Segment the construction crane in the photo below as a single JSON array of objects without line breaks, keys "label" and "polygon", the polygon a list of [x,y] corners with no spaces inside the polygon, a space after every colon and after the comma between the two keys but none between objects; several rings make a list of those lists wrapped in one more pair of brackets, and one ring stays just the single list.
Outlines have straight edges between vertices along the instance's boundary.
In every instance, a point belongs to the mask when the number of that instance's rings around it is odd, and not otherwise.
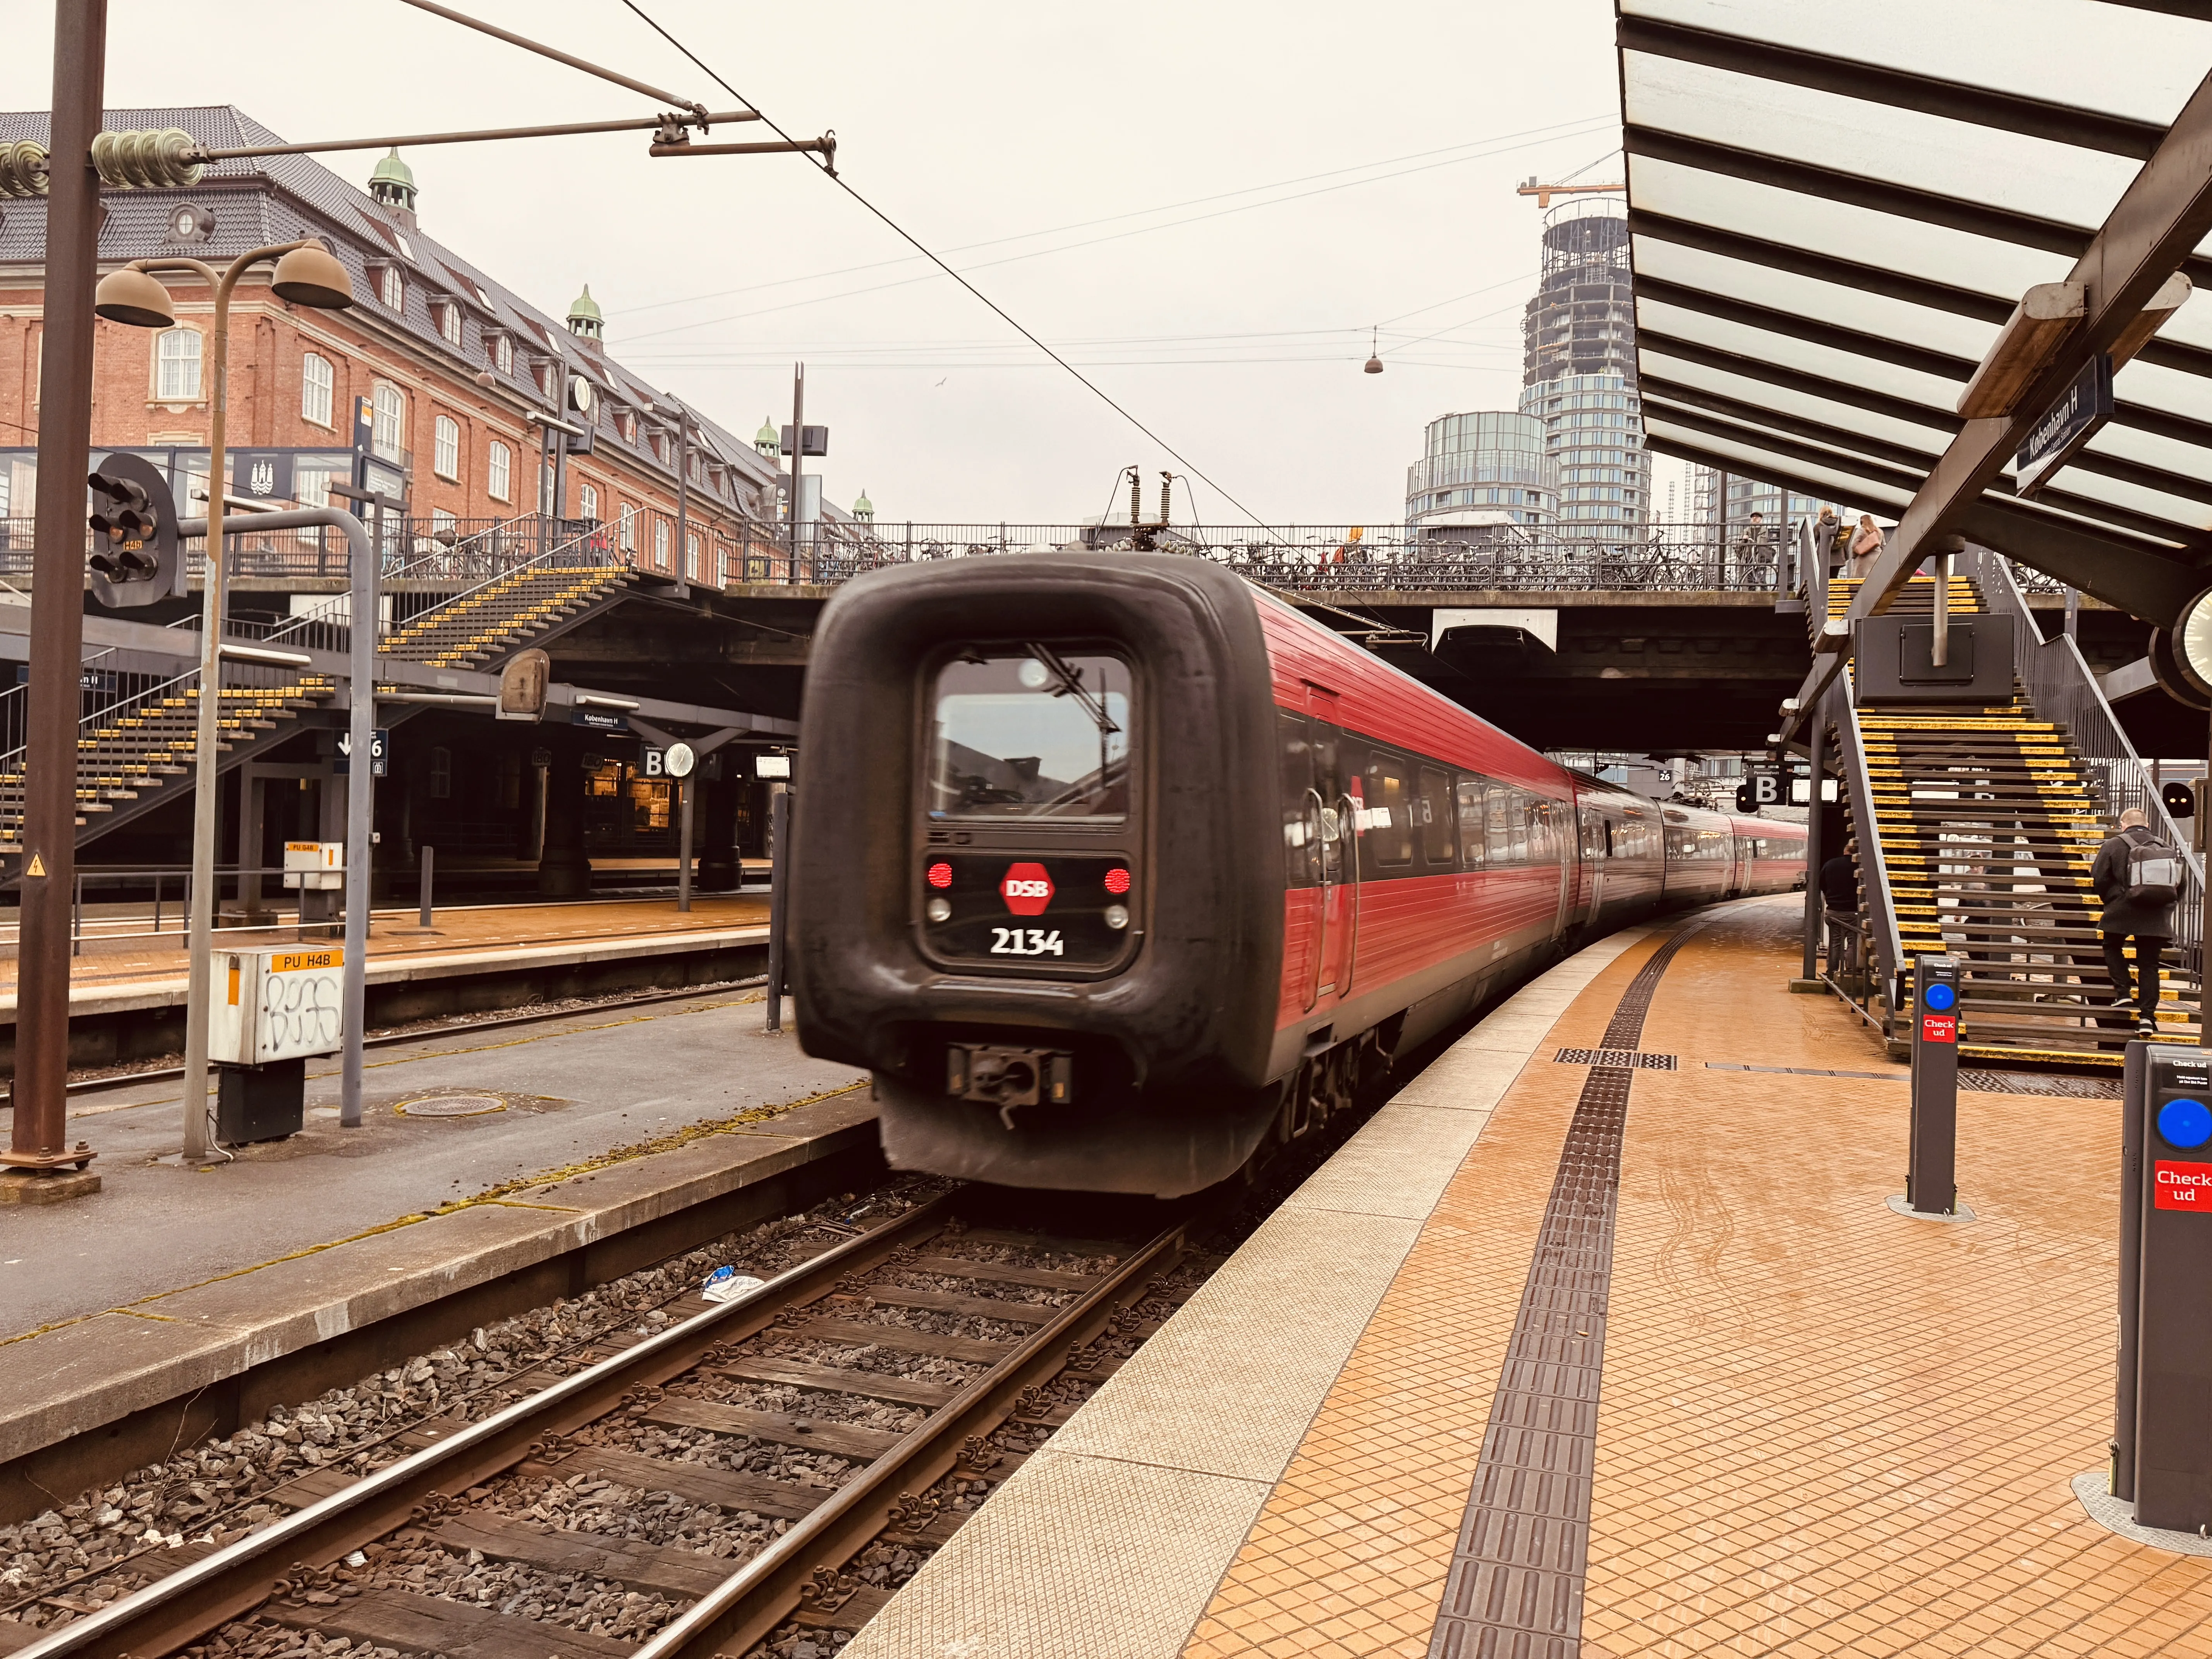
[{"label": "construction crane", "polygon": [[1555,195],[1626,191],[1626,182],[1586,184],[1540,183],[1537,178],[1533,175],[1516,187],[1516,194],[1522,196],[1535,196],[1540,209],[1548,209],[1551,198]]}]

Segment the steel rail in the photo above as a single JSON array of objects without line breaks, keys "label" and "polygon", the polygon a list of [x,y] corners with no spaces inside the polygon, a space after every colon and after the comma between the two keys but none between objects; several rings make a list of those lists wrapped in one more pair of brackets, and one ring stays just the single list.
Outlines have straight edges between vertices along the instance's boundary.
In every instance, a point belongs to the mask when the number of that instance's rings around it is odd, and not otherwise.
[{"label": "steel rail", "polygon": [[700,1659],[747,1651],[800,1606],[800,1592],[819,1566],[841,1567],[886,1527],[900,1499],[925,1489],[956,1466],[967,1437],[987,1432],[1012,1414],[1022,1391],[1063,1367],[1070,1350],[1094,1338],[1129,1291],[1176,1263],[1186,1249],[1191,1218],[1164,1231],[986,1373],[836,1491],[835,1495],[641,1646],[634,1659]]},{"label": "steel rail", "polygon": [[[894,1222],[837,1246],[740,1297],[699,1313],[444,1438],[18,1650],[13,1659],[61,1659],[62,1656],[146,1659],[178,1650],[259,1606],[302,1565],[323,1566],[404,1523],[435,1493],[459,1493],[508,1469],[553,1437],[573,1432],[608,1414],[635,1389],[664,1383],[694,1368],[714,1343],[743,1340],[768,1328],[785,1309],[820,1298],[857,1267],[873,1267],[915,1236],[933,1233],[951,1218],[951,1194],[928,1201]],[[549,1648],[560,1645],[549,1626]]]}]

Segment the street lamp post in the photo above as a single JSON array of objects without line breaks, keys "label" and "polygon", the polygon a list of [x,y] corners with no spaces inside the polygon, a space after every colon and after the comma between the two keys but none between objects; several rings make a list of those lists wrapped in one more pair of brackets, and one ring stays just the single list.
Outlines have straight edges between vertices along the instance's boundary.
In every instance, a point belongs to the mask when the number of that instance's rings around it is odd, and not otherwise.
[{"label": "street lamp post", "polygon": [[193,854],[188,945],[190,963],[184,1094],[183,1156],[189,1162],[206,1158],[208,1148],[206,1029],[215,915],[222,636],[225,615],[224,522],[228,309],[234,286],[247,270],[265,259],[277,260],[271,287],[280,299],[318,308],[343,309],[354,303],[350,277],[319,239],[259,247],[235,258],[222,273],[196,259],[173,256],[136,261],[102,278],[94,301],[94,313],[111,321],[156,330],[174,326],[174,311],[167,291],[152,272],[184,270],[198,275],[214,292],[210,476],[195,746]]}]

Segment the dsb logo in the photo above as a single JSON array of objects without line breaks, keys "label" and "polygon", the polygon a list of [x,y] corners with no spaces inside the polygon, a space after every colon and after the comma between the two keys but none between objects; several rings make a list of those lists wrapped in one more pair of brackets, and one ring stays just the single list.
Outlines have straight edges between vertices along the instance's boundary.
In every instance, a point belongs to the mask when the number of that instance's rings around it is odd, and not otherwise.
[{"label": "dsb logo", "polygon": [[1048,873],[1041,863],[1024,861],[1010,866],[1000,884],[1001,896],[1010,912],[1017,915],[1033,916],[1043,914],[1055,890]]}]

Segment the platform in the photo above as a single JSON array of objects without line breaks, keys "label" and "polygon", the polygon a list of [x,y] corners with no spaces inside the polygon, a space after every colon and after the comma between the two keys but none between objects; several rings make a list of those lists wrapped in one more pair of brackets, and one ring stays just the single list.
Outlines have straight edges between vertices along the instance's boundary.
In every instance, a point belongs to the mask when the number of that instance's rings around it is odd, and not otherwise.
[{"label": "platform", "polygon": [[2140,1654],[2212,1651],[2212,1561],[2122,1540],[2091,1519],[2069,1483],[2104,1465],[2112,1419],[2119,1110],[2102,1082],[1972,1075],[1960,1100],[1960,1190],[1980,1219],[1951,1226],[1893,1213],[1906,1157],[1907,1075],[1832,1001],[1789,995],[1802,901],[1747,900],[1599,943],[1522,990],[1407,1086],[1024,1466],[847,1650],[844,1659],[1158,1659],[1262,1656]]},{"label": "platform", "polygon": [[[471,905],[435,909],[431,927],[423,929],[416,909],[376,910],[371,917],[369,950],[372,964],[452,958],[472,952],[569,948],[596,942],[660,938],[684,933],[766,927],[769,909],[766,894],[696,895],[687,914],[665,896]],[[187,969],[182,915],[172,907],[166,933],[126,939],[87,938],[85,952],[71,961],[72,1005],[99,1006],[104,997],[141,994],[157,987],[181,992]],[[228,923],[219,930],[218,943],[224,946],[313,942],[337,936],[299,928],[289,919],[258,928]],[[13,1020],[18,964],[11,951],[0,963],[0,1024]]]}]

